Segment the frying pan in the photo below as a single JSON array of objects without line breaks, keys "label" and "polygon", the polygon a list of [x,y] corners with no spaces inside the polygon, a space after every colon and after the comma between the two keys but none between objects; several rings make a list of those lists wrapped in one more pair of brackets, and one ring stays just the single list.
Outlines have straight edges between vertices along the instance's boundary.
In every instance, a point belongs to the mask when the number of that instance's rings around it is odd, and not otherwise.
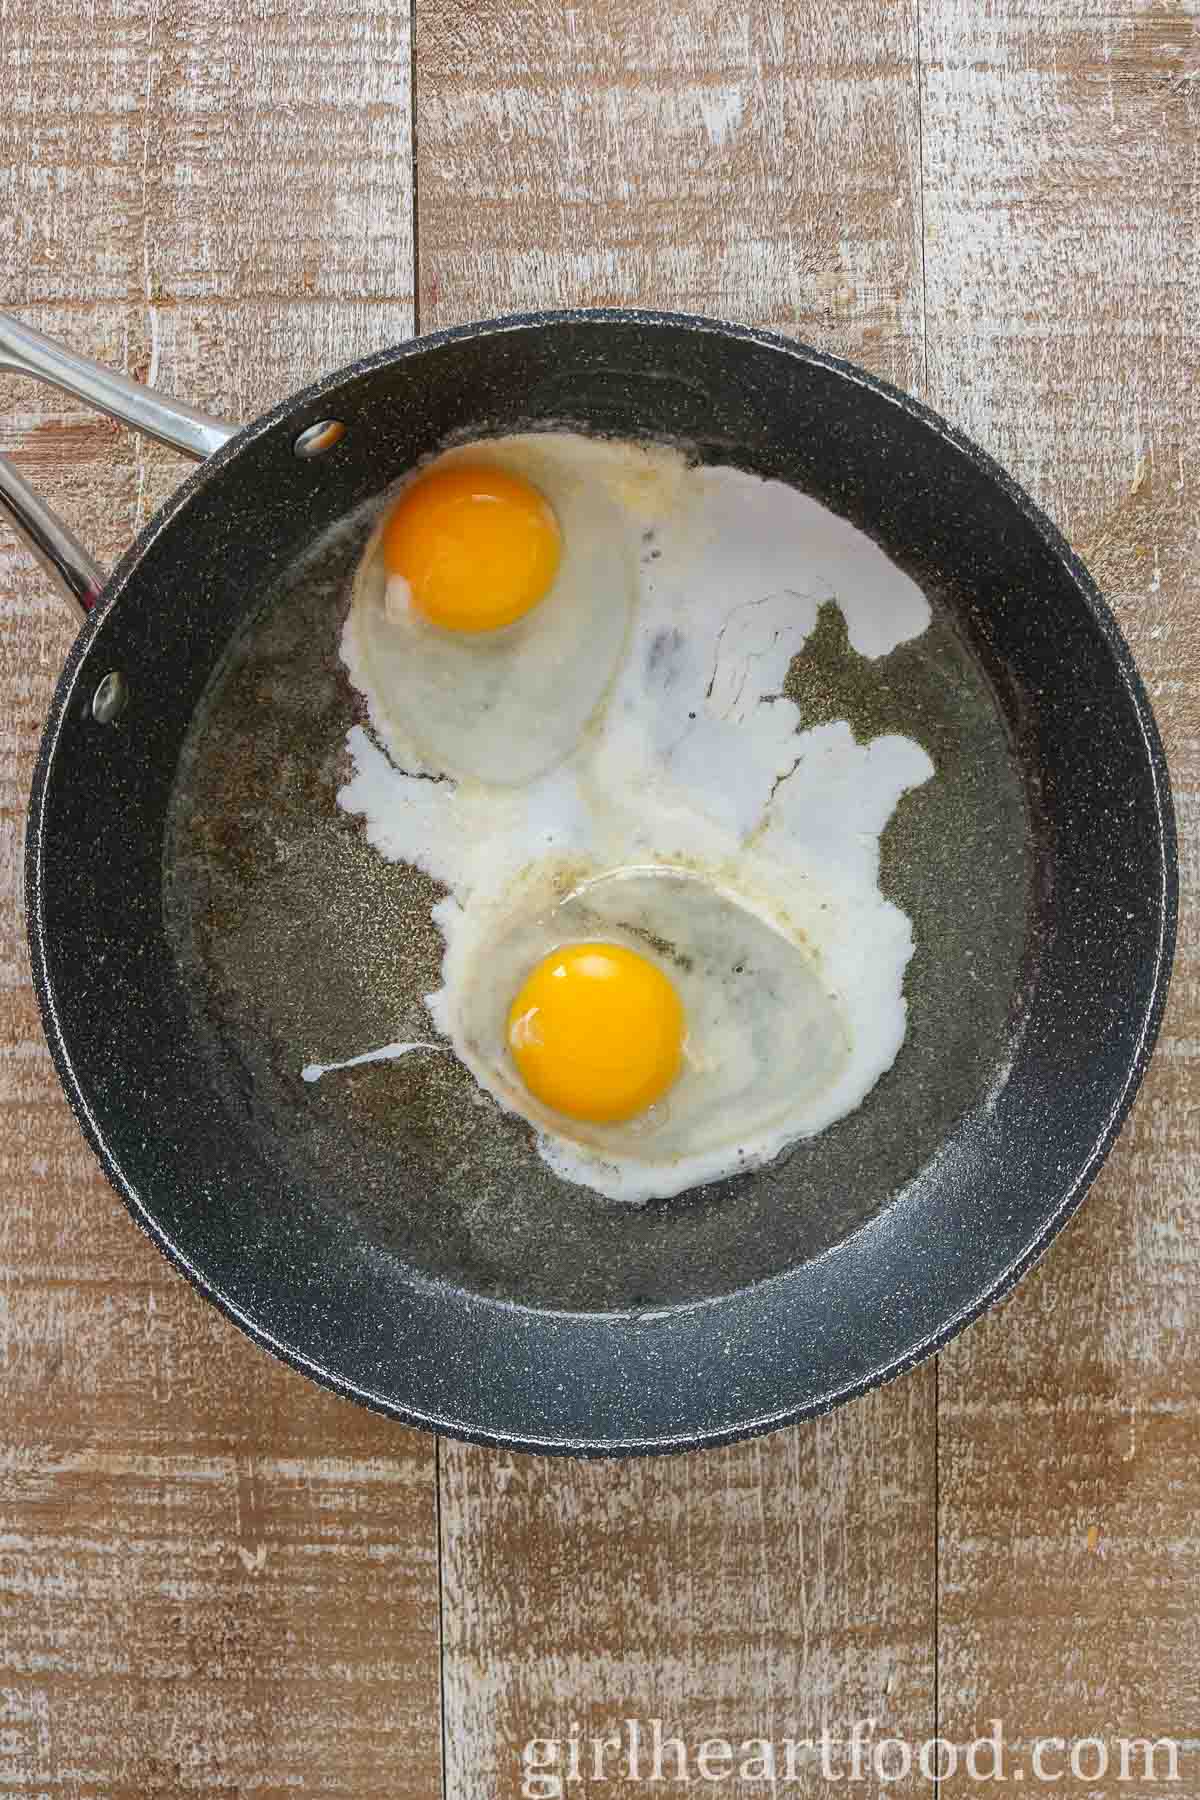
[{"label": "frying pan", "polygon": [[[1167,772],[1148,701],[1116,624],[1078,559],[1036,506],[987,456],[924,406],[852,366],[775,335],[698,318],[625,310],[505,318],[419,339],[329,375],[239,431],[96,368],[12,320],[0,321],[0,366],[42,376],[202,461],[106,580],[8,465],[0,489],[18,526],[88,615],[58,683],[35,771],[27,839],[27,905],[34,977],[53,1059],[81,1128],[135,1219],[200,1290],[258,1342],[337,1392],[425,1428],[525,1449],[593,1454],[677,1449],[735,1439],[822,1411],[908,1368],[947,1340],[1028,1269],[1081,1201],[1129,1109],[1161,1019],[1176,925],[1176,856]],[[301,1061],[401,1036],[396,1019],[413,1020],[436,944],[419,878],[381,863],[335,804],[342,742],[356,702],[337,666],[337,632],[353,562],[390,487],[421,458],[454,440],[552,426],[681,444],[692,454],[791,482],[859,525],[923,584],[935,616],[929,634],[874,667],[850,653],[831,608],[794,675],[809,718],[849,717],[858,736],[902,728],[930,748],[938,775],[903,801],[883,840],[882,884],[912,916],[917,948],[906,979],[910,1031],[895,1065],[855,1114],[764,1170],[633,1211],[557,1181],[535,1157],[520,1123],[471,1106],[446,1057],[355,1070],[315,1091],[297,1079]]]}]

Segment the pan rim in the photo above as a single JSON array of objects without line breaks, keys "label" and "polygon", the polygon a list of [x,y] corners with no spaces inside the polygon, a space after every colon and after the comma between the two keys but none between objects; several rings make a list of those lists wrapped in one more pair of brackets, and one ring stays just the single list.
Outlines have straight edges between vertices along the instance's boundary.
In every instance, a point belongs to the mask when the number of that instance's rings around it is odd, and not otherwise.
[{"label": "pan rim", "polygon": [[[666,1453],[736,1441],[824,1412],[907,1371],[948,1341],[1003,1294],[1037,1261],[1083,1200],[1129,1111],[1154,1048],[1166,1001],[1178,919],[1178,863],[1175,823],[1166,760],[1148,696],[1116,619],[1080,558],[1030,495],[984,450],[919,400],[849,362],[777,333],[697,315],[632,308],[585,308],[521,313],[461,325],[381,350],[324,376],[249,423],[184,481],[146,525],[107,581],[100,601],[73,645],[55,690],[35,765],[27,838],[26,899],[34,980],[51,1055],[72,1109],[102,1168],[138,1224],[194,1286],[255,1341],[322,1385],[398,1420],[476,1442],[547,1453],[585,1456]],[[1160,921],[1144,1008],[1123,1082],[1091,1151],[1030,1242],[960,1308],[883,1365],[788,1406],[698,1431],[612,1438],[521,1435],[431,1413],[349,1380],[276,1337],[196,1264],[154,1217],[109,1150],[72,1061],[52,989],[42,901],[42,829],[63,718],[92,643],[153,542],[217,472],[265,433],[283,424],[297,430],[334,388],[448,343],[509,332],[613,322],[691,330],[740,339],[835,373],[898,407],[967,458],[1017,509],[1067,576],[1100,633],[1137,720],[1154,798]],[[562,1317],[619,1327],[624,1320],[648,1321],[652,1314],[571,1312]],[[673,1315],[720,1308],[730,1297],[720,1296],[653,1310]],[[471,1295],[476,1304],[522,1313],[520,1302]],[[789,1275],[781,1272],[738,1292],[785,1284]],[[409,1271],[412,1282],[463,1292]],[[868,1221],[850,1239],[872,1228]]]}]

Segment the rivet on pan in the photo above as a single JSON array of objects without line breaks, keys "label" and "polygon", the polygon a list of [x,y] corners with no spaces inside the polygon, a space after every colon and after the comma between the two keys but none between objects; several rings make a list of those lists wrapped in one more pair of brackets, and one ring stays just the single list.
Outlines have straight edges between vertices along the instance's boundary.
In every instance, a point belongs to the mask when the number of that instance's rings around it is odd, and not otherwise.
[{"label": "rivet on pan", "polygon": [[309,459],[323,454],[335,446],[345,434],[346,426],[342,421],[335,419],[325,419],[313,423],[298,434],[293,443],[293,451],[298,457]]},{"label": "rivet on pan", "polygon": [[125,709],[129,698],[129,689],[125,677],[118,670],[107,674],[101,681],[94,692],[91,705],[92,716],[97,723],[106,725],[116,720]]}]

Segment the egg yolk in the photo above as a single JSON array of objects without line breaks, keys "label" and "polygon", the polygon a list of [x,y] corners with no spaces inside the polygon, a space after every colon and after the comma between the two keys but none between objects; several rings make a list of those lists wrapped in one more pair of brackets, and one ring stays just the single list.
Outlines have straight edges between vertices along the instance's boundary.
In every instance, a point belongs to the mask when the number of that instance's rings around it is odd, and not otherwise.
[{"label": "egg yolk", "polygon": [[458,464],[426,474],[405,490],[385,525],[381,549],[389,575],[401,576],[410,589],[412,607],[429,622],[452,632],[472,634],[496,630],[516,622],[546,597],[557,573],[561,549],[560,531],[553,510],[542,494],[525,479],[490,466]]},{"label": "egg yolk", "polygon": [[556,950],[533,969],[511,1006],[508,1022],[508,1045],[526,1086],[543,1104],[569,1117],[599,1123],[626,1120],[643,1112],[661,1098],[679,1075],[686,1027],[682,1005],[671,980],[644,956],[618,945],[590,941]]}]

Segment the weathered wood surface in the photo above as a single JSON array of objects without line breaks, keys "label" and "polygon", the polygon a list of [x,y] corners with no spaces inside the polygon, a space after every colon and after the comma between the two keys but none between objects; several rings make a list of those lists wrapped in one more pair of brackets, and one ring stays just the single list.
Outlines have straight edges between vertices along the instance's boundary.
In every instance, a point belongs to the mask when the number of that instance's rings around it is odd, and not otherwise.
[{"label": "weathered wood surface", "polygon": [[[0,533],[2,740],[0,920],[0,1792],[49,1795],[320,1792],[425,1797],[440,1790],[437,1532],[433,1444],[325,1395],[256,1350],[192,1292],[136,1230],[92,1164],[58,1090],[31,996],[19,909],[19,832],[41,719],[73,628],[31,561]],[[236,27],[199,0],[189,4],[0,8],[0,303],[74,344],[231,417],[254,412],[331,363],[408,334],[412,326],[409,35],[390,10],[338,3],[260,15]],[[12,381],[0,385],[0,440],[109,563],[186,467],[43,389]]]},{"label": "weathered wood surface", "polygon": [[[30,559],[0,540],[0,1108],[0,1790],[51,1796],[215,1791],[487,1796],[519,1792],[522,1741],[657,1717],[682,1737],[786,1737],[873,1716],[877,1735],[966,1737],[998,1715],[1011,1736],[1196,1733],[1200,1498],[1197,1227],[1200,1208],[1199,937],[1189,912],[1162,1050],[1120,1147],[1079,1221],[1013,1299],[925,1370],[819,1424],[709,1455],[624,1466],[548,1463],[426,1441],[329,1399],[251,1348],[167,1270],[96,1176],[56,1087],[31,1000],[20,917],[18,835],[38,729],[71,630]],[[927,396],[1013,466],[1091,559],[1147,672],[1174,762],[1188,898],[1200,877],[1200,653],[1194,535],[1200,54],[1186,8],[1124,4],[1105,13],[943,1],[721,6],[714,1],[417,0],[414,26],[386,4],[227,8],[9,0],[0,10],[0,305],[222,413],[252,412],[321,367],[408,333],[414,320],[409,97],[415,68],[420,326],[545,303],[643,301],[721,313],[793,330]],[[110,561],[181,473],[178,462],[39,390],[0,381],[0,440]]]},{"label": "weathered wood surface", "polygon": [[[1189,1740],[1179,1792],[1200,1792],[1200,1621],[1200,1029],[1200,592],[1196,556],[1200,406],[1195,380],[1200,283],[1197,259],[1200,36],[1184,8],[1113,7],[1112,16],[1003,4],[925,8],[923,29],[926,253],[930,398],[1015,470],[1086,556],[1116,611],[1148,682],[1172,764],[1183,862],[1182,937],[1161,1048],[1119,1145],[1082,1213],[1041,1267],[1002,1308],[942,1354],[939,1370],[939,1657],[942,1730],[959,1738],[999,1715],[1013,1739],[1166,1734]],[[1079,1797],[1105,1784],[1066,1775],[1055,1791]]]}]

